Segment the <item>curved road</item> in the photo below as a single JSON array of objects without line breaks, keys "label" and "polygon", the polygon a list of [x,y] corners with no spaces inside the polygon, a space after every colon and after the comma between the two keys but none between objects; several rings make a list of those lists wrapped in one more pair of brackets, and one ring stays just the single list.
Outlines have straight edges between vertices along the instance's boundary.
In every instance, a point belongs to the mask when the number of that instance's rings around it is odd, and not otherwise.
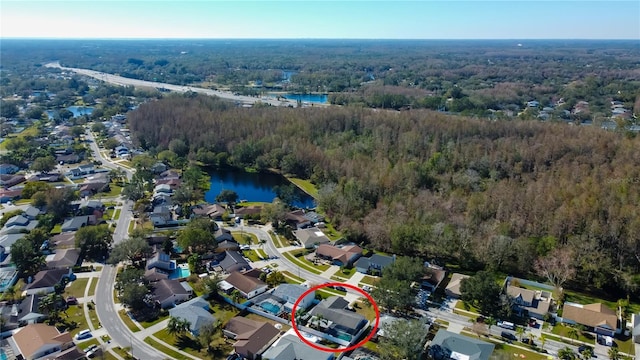
[{"label": "curved road", "polygon": [[[133,332],[128,329],[120,318],[114,305],[113,290],[117,271],[115,267],[105,264],[98,282],[95,295],[96,311],[101,324],[106,330],[112,340],[122,347],[132,347],[132,354],[135,358],[147,360],[162,360],[168,358],[165,354],[157,350],[143,341],[135,337]],[[123,205],[119,219],[118,219],[113,237],[115,245],[128,237],[128,228],[130,221],[134,218],[130,207],[133,205],[131,201],[126,200]],[[104,167],[115,169],[123,169],[128,179],[131,179],[133,172],[132,170],[110,162],[110,159],[104,158],[100,152],[92,133],[88,130],[86,135],[90,142],[91,148],[94,153],[94,157],[102,161]]]},{"label": "curved road", "polygon": [[[253,104],[257,102],[266,103],[273,106],[289,106],[296,107],[298,103],[294,100],[278,100],[271,97],[255,97],[239,95],[235,95],[231,92],[208,89],[190,86],[184,86],[158,82],[142,80],[127,78],[120,76],[87,69],[65,67],[61,66],[59,62],[52,62],[44,65],[45,67],[63,69],[61,70],[71,71],[103,81],[114,84],[123,86],[150,87],[158,89],[165,89],[181,93],[191,91],[211,96],[215,96],[226,99],[245,104]],[[320,106],[327,106],[323,104],[313,104]]]}]

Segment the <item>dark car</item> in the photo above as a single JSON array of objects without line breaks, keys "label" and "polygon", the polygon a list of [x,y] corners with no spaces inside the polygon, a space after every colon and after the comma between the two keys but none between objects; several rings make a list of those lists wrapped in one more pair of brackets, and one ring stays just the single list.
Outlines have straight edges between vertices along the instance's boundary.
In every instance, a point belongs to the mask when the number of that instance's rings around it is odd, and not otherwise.
[{"label": "dark car", "polygon": [[68,305],[77,305],[78,303],[77,299],[76,298],[72,296],[68,296],[66,299],[67,306]]},{"label": "dark car", "polygon": [[528,338],[522,338],[522,343],[528,344],[532,346],[536,346],[536,345],[533,341]]},{"label": "dark car", "polygon": [[346,288],[341,286],[337,286],[335,287],[334,288],[334,289],[340,291],[347,292]]},{"label": "dark car", "polygon": [[591,354],[593,354],[594,349],[592,347],[585,345],[580,345],[578,348],[578,353],[582,354],[582,352],[588,349],[592,350],[591,351]]},{"label": "dark car", "polygon": [[506,331],[502,331],[501,333],[501,337],[510,341],[517,341],[517,340],[516,336],[512,333]]}]

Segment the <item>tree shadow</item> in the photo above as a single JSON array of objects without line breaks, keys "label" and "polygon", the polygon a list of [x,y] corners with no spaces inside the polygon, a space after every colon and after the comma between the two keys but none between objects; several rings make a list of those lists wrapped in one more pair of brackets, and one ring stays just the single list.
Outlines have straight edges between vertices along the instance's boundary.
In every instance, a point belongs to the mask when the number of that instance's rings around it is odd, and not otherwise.
[{"label": "tree shadow", "polygon": [[178,348],[182,349],[187,348],[193,349],[199,352],[202,348],[200,342],[193,338],[185,334],[182,334],[177,336],[175,344]]}]

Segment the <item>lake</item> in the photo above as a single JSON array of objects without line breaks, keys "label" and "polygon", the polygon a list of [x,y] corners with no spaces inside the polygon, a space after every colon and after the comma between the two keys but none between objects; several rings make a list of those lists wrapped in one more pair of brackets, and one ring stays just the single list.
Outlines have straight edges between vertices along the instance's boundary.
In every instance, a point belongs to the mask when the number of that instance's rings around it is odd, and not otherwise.
[{"label": "lake", "polygon": [[288,93],[283,95],[286,99],[295,100],[299,100],[303,102],[316,103],[327,103],[328,99],[328,95],[326,94],[294,94]]},{"label": "lake", "polygon": [[224,189],[235,191],[238,195],[240,200],[246,200],[250,202],[272,202],[276,195],[272,187],[279,185],[293,185],[299,200],[293,203],[294,206],[302,208],[311,208],[315,207],[314,199],[296,187],[284,177],[278,174],[270,173],[252,173],[233,170],[216,170],[209,173],[211,179],[210,184],[210,188],[205,194],[205,200],[211,203],[215,202],[215,198]]},{"label": "lake", "polygon": [[[94,107],[76,106],[70,106],[66,109],[73,113],[74,118],[75,117],[79,117],[83,115],[90,115],[94,112]],[[55,119],[58,115],[58,111],[56,110],[46,110],[45,112],[50,120],[51,120]]]}]

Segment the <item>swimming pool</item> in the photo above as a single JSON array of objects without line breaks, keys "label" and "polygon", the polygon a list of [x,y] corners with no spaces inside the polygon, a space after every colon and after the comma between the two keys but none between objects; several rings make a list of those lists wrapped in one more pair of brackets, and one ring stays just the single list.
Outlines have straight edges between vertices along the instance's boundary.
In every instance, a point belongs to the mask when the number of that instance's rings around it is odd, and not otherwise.
[{"label": "swimming pool", "polygon": [[260,304],[260,307],[266,311],[267,311],[275,315],[276,315],[280,314],[281,310],[281,307],[278,305],[274,304],[270,302],[265,301]]},{"label": "swimming pool", "polygon": [[8,357],[4,351],[5,350],[0,349],[0,360],[8,360]]},{"label": "swimming pool", "polygon": [[179,279],[188,277],[191,273],[188,267],[183,267],[182,265],[184,264],[182,264],[174,270],[169,274],[169,279]]}]

